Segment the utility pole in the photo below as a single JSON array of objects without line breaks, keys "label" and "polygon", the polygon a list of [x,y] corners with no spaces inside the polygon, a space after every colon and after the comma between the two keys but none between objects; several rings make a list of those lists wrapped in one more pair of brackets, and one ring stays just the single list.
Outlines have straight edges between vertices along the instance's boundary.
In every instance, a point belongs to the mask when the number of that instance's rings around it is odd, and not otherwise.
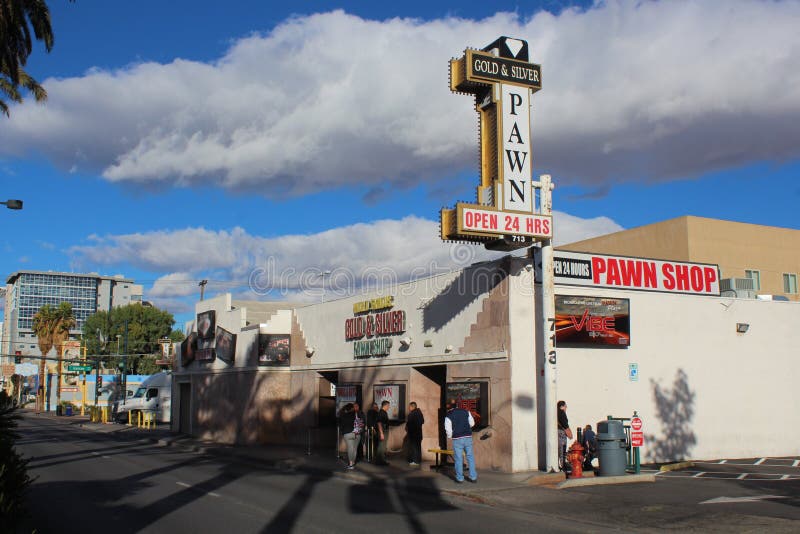
[{"label": "utility pole", "polygon": [[208,281],[207,279],[204,279],[200,281],[198,285],[200,286],[200,301],[204,301],[204,294],[205,286],[207,285]]}]

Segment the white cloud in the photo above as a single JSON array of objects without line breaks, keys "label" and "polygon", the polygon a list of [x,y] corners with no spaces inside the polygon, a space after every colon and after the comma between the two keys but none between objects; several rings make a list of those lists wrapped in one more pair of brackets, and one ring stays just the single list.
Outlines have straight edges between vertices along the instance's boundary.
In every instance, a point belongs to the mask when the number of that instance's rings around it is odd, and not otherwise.
[{"label": "white cloud", "polygon": [[[73,247],[71,251],[78,268],[91,269],[112,265],[131,265],[147,272],[163,273],[144,294],[146,299],[169,299],[197,295],[199,278],[209,279],[207,294],[250,290],[252,294],[269,295],[297,300],[312,300],[322,292],[323,271],[332,271],[325,279],[325,289],[344,294],[375,282],[391,283],[402,282],[413,278],[447,271],[502,254],[486,251],[482,246],[441,243],[438,222],[410,216],[400,220],[382,220],[336,228],[315,234],[268,237],[252,236],[239,227],[229,231],[213,231],[199,228],[94,237],[91,244]],[[620,226],[606,217],[586,219],[556,212],[554,224],[557,245],[619,230]]]},{"label": "white cloud", "polygon": [[189,185],[208,182],[228,189],[257,189],[266,194],[301,194],[344,185],[397,186],[451,175],[477,161],[476,118],[467,97],[450,94],[447,87],[447,61],[468,46],[481,47],[503,34],[528,39],[533,61],[542,63],[544,89],[533,97],[535,172],[551,171],[558,183],[594,183],[632,179],[658,180],[701,173],[755,161],[782,161],[800,157],[800,33],[800,1],[723,0],[668,2],[610,0],[586,10],[568,9],[556,16],[542,11],[529,17],[503,13],[479,21],[451,18],[423,22],[409,19],[370,21],[338,12],[292,18],[265,34],[239,39],[219,61],[208,64],[178,59],[168,64],[143,63],[111,72],[94,69],[82,77],[45,81],[50,97],[46,107],[28,103],[15,108],[0,132],[0,154],[41,151],[66,169],[100,170],[108,181]]}]

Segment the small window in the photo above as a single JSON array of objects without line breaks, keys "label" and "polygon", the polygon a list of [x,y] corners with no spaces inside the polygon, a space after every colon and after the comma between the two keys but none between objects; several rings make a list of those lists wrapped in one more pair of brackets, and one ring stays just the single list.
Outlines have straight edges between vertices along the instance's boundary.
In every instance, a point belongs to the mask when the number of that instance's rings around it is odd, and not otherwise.
[{"label": "small window", "polygon": [[149,400],[158,396],[158,389],[154,388],[149,388],[146,394],[146,400]]},{"label": "small window", "polygon": [[760,271],[756,270],[745,270],[745,277],[753,280],[754,291],[755,290],[757,291],[761,289],[760,278]]},{"label": "small window", "polygon": [[783,273],[783,279],[784,293],[789,294],[797,294],[798,290],[797,285],[797,275],[790,273]]}]

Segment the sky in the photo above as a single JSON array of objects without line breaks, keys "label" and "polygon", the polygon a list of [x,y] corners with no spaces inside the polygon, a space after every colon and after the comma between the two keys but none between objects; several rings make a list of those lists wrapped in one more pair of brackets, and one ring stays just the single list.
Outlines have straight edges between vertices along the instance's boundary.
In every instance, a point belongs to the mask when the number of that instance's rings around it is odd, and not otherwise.
[{"label": "sky", "polygon": [[448,92],[448,61],[470,47],[479,49],[502,35],[528,40],[532,61],[542,65],[542,90],[532,96],[533,175],[551,174],[554,181],[554,236],[557,245],[687,214],[800,229],[797,209],[800,192],[800,1],[708,0],[700,1],[378,2],[154,1],[49,1],[56,44],[49,54],[37,45],[26,69],[48,89],[48,102],[12,105],[10,118],[0,118],[0,197],[24,200],[23,211],[0,210],[0,273],[26,269],[123,274],[145,285],[145,299],[174,313],[179,322],[188,318],[199,295],[198,281],[208,279],[207,296],[229,291],[237,298],[312,302],[362,289],[378,278],[399,281],[449,270],[498,255],[478,246],[443,244],[438,236],[438,210],[459,201],[473,202],[478,181],[477,117],[469,97]]}]

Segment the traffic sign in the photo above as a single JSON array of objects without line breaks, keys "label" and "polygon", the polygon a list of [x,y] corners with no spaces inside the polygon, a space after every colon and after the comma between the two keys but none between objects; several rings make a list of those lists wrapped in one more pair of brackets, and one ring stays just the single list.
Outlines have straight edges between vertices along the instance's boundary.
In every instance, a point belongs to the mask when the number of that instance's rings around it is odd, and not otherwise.
[{"label": "traffic sign", "polygon": [[642,447],[644,442],[644,437],[642,431],[631,431],[631,447]]},{"label": "traffic sign", "polygon": [[638,417],[633,417],[631,420],[631,429],[634,431],[641,431],[643,426],[642,418]]},{"label": "traffic sign", "polygon": [[90,365],[68,365],[68,371],[75,372],[75,371],[80,372],[88,372],[92,371],[92,366]]}]

